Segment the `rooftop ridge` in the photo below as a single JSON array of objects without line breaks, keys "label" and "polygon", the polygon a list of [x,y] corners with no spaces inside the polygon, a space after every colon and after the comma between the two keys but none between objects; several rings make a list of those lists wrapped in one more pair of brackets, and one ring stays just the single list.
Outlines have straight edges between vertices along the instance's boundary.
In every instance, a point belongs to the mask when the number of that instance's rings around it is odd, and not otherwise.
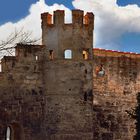
[{"label": "rooftop ridge", "polygon": [[15,60],[16,58],[16,56],[5,56],[1,59],[10,60]]},{"label": "rooftop ridge", "polygon": [[94,51],[102,51],[107,52],[116,53],[125,54],[123,55],[127,54],[125,55],[129,54],[132,55],[130,54],[135,55],[140,55],[140,53],[130,52],[121,51],[117,50],[113,50],[100,48],[93,48]]},{"label": "rooftop ridge", "polygon": [[21,43],[17,43],[15,47],[15,48],[18,47],[32,47],[30,46],[35,47],[43,47],[45,45],[35,44],[27,44]]}]

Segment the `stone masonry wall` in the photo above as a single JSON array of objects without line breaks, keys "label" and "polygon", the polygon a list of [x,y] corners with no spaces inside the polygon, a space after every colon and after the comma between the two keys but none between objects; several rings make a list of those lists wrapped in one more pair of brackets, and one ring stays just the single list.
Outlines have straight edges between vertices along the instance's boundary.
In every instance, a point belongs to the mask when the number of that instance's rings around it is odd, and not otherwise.
[{"label": "stone masonry wall", "polygon": [[[64,19],[64,11],[60,10],[55,11],[53,16],[54,22],[50,22],[50,13],[43,13],[41,17],[42,17],[42,30],[43,42],[46,46],[45,55],[44,75],[45,81],[46,103],[45,111],[46,115],[45,117],[46,121],[44,125],[46,128],[46,137],[50,140],[86,140],[93,140],[93,134],[92,127],[93,129],[92,116],[92,105],[93,95],[92,91],[93,87],[92,81],[93,63],[93,52],[92,48],[93,42],[93,33],[94,15],[91,13],[87,13],[86,16],[87,22],[83,22],[84,16],[84,12],[80,10],[72,10],[72,24],[65,24]],[[68,50],[71,51],[71,58],[67,59],[64,52]],[[87,58],[83,56],[83,52],[86,52],[85,55],[87,54]],[[49,18],[49,20],[45,19]]]},{"label": "stone masonry wall", "polygon": [[40,140],[44,136],[42,128],[44,112],[44,93],[43,89],[42,72],[42,56],[41,46],[27,45],[18,44],[16,48],[16,55],[14,59],[10,57],[4,57],[2,60],[2,70],[4,70],[1,75],[2,76],[2,80],[0,82],[0,113],[1,111],[0,118],[0,140],[5,140],[6,138],[6,132],[8,127],[10,127],[11,133],[11,139],[16,140]]},{"label": "stone masonry wall", "polygon": [[139,86],[140,76],[140,55],[131,53],[115,52],[106,50],[98,49],[94,49],[94,60],[93,81],[94,103],[93,108],[94,126],[95,126],[93,131],[95,140],[101,140],[105,139],[110,140],[133,140],[135,133],[136,135],[135,124],[135,120],[131,118],[128,112],[132,112],[133,108],[134,110],[137,105],[137,101],[136,98],[137,94],[140,90],[140,84]]},{"label": "stone masonry wall", "polygon": [[67,140],[65,139],[72,140],[92,140],[93,138],[93,134],[92,127],[93,129],[92,116],[92,102],[93,98],[92,93],[92,60],[91,62],[87,62],[79,61],[74,62],[71,60],[64,60],[60,61],[61,60],[53,62],[47,62],[47,64],[45,68],[46,73],[45,76],[46,81],[47,81],[45,86],[46,90],[46,105],[45,109],[46,117],[46,123],[44,124],[46,128],[46,138],[50,139],[51,140],[55,139],[56,140]]},{"label": "stone masonry wall", "polygon": [[[12,140],[92,140],[133,140],[136,133],[135,121],[130,115],[137,105],[137,95],[140,90],[140,54],[128,53],[112,51],[100,49],[92,49],[93,41],[93,26],[94,14],[88,13],[83,19],[83,11],[77,10],[73,10],[73,23],[65,25],[64,20],[64,11],[58,11],[60,10],[54,12],[54,22],[52,25],[52,16],[48,13],[42,14],[42,37],[44,46],[42,45],[29,45],[17,44],[16,51],[16,56],[5,56],[1,61],[2,67],[2,71],[0,74],[0,140],[5,140],[7,128],[10,127]],[[68,60],[64,60],[64,51],[67,49],[72,50],[72,59]],[[84,50],[87,56],[85,60],[83,53]],[[52,50],[54,51],[52,56]]]},{"label": "stone masonry wall", "polygon": [[[135,121],[129,116],[128,111],[132,111],[136,107],[137,103],[136,97],[140,87],[139,83],[140,79],[139,71],[140,67],[140,56],[137,54],[128,54],[104,50],[94,49],[93,84],[93,91],[94,95],[93,106],[93,128],[94,140],[101,140],[105,139],[110,140],[132,140],[136,133],[135,126]],[[42,140],[46,135],[44,131],[46,127],[47,119],[45,116],[45,110],[50,112],[50,108],[52,103],[49,97],[45,98],[44,93],[45,90],[43,86],[44,84],[44,76],[41,71],[45,68],[47,70],[48,67],[56,70],[58,75],[62,73],[60,81],[66,81],[67,76],[63,76],[66,71],[72,72],[66,69],[68,68],[62,60],[60,64],[64,66],[64,70],[60,67],[54,68],[56,65],[51,62],[47,63],[46,68],[41,65],[44,63],[42,62],[43,56],[42,51],[37,51],[37,55],[34,51],[30,52],[26,46],[18,46],[21,52],[24,48],[27,55],[17,55],[16,59],[11,59],[16,61],[15,65],[6,71],[6,66],[4,72],[2,72],[0,76],[1,80],[0,85],[0,103],[1,107],[0,124],[0,136],[1,140],[5,139],[6,129],[9,125],[14,134],[13,136],[15,140],[34,140],[38,139]],[[78,90],[76,87],[77,84],[73,81],[73,85],[68,83],[66,88],[68,94],[74,93],[74,91]],[[67,102],[69,106],[70,104],[71,99],[67,100],[67,96],[61,96],[60,100],[65,104],[61,104],[64,108]],[[12,66],[10,58],[4,58],[7,60],[3,60],[4,65]],[[64,91],[58,91],[58,89],[52,85],[54,87],[49,87],[51,91],[52,89],[59,92],[58,95]],[[89,71],[89,68],[87,66],[87,71],[81,67],[79,67],[84,73]],[[48,108],[44,107],[46,98],[49,106]],[[71,67],[75,68],[71,62],[72,61],[67,61]],[[70,107],[67,111],[63,108],[65,112],[69,112],[72,107],[68,106]],[[84,100],[83,93],[79,100]],[[75,96],[71,95],[74,99],[78,100]],[[61,123],[59,121],[59,125],[52,132],[56,130]],[[58,85],[58,80],[56,79],[56,85]],[[83,119],[79,118],[79,123]],[[56,102],[58,102],[59,100],[58,96]],[[56,103],[56,107],[57,106],[61,105]],[[55,119],[59,119],[57,115]],[[105,71],[102,74],[101,71]],[[36,61],[36,56],[38,57]],[[73,75],[74,77],[77,75]],[[47,88],[47,84],[45,87]],[[68,119],[72,119],[72,117]]]}]

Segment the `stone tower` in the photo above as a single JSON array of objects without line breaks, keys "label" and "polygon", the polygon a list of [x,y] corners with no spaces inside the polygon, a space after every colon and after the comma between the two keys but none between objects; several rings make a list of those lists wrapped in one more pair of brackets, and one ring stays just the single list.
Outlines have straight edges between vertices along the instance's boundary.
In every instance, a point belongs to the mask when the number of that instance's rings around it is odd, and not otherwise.
[{"label": "stone tower", "polygon": [[46,98],[45,115],[45,120],[44,126],[47,140],[92,140],[93,138],[92,108],[93,96],[92,90],[93,88],[93,38],[94,16],[92,13],[87,13],[84,17],[84,12],[80,10],[72,10],[72,24],[65,24],[64,19],[65,14],[63,10],[58,10],[54,12],[53,20],[52,24],[52,16],[48,13],[44,13],[41,15],[42,21],[42,37],[43,45],[46,45],[44,59],[45,59],[44,66],[44,89]]}]

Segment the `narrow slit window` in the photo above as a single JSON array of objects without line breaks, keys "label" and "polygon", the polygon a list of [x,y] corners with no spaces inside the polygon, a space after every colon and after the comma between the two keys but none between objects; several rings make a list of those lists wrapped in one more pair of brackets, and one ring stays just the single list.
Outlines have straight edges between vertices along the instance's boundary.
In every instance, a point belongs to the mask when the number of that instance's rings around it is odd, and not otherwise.
[{"label": "narrow slit window", "polygon": [[35,56],[35,60],[38,61],[38,56]]},{"label": "narrow slit window", "polygon": [[15,62],[13,60],[12,64],[12,68],[15,66]]},{"label": "narrow slit window", "polygon": [[84,95],[84,101],[87,101],[87,92],[85,92]]},{"label": "narrow slit window", "polygon": [[65,50],[64,54],[64,58],[67,59],[72,59],[72,51],[70,50]]},{"label": "narrow slit window", "polygon": [[89,58],[89,55],[88,51],[84,50],[83,51],[83,59],[86,60]]},{"label": "narrow slit window", "polygon": [[0,62],[0,72],[2,72],[2,62]]},{"label": "narrow slit window", "polygon": [[11,131],[10,127],[7,127],[6,134],[6,140],[11,140]]},{"label": "narrow slit window", "polygon": [[49,50],[49,56],[50,60],[53,60],[54,58],[54,51],[53,50]]}]

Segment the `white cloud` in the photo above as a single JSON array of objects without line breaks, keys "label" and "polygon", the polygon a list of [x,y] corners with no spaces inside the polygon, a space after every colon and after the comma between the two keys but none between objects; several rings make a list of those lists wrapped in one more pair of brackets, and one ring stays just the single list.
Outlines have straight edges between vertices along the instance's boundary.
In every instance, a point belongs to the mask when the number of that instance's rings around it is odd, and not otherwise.
[{"label": "white cloud", "polygon": [[140,34],[140,7],[139,7],[136,5],[130,5],[124,6],[122,7],[117,5],[117,0],[74,0],[73,3],[74,7],[78,9],[81,9],[85,11],[90,11],[94,13],[95,15],[95,47],[105,48],[112,49],[119,49],[120,46],[119,46],[117,42],[121,36],[125,33],[132,32],[139,32]]},{"label": "white cloud", "polygon": [[67,21],[65,22],[70,22],[71,20],[71,16],[67,16],[71,14],[71,11],[63,5],[53,4],[55,5],[49,6],[45,3],[45,0],[40,0],[34,4],[31,5],[29,11],[29,15],[28,15],[24,18],[15,23],[10,22],[6,23],[5,24],[0,26],[0,40],[5,40],[11,33],[15,31],[15,29],[17,30],[21,30],[23,28],[24,31],[27,32],[32,32],[32,34],[31,34],[33,39],[36,38],[40,38],[41,36],[41,13],[46,12],[48,12],[52,14],[54,10],[61,9],[61,10],[65,10],[66,15],[67,15],[65,20]]},{"label": "white cloud", "polygon": [[[95,15],[95,42],[94,46],[96,47],[112,49],[117,49],[120,47],[117,42],[120,37],[125,33],[130,32],[140,32],[140,8],[136,5],[128,5],[124,7],[118,6],[116,0],[73,0],[73,5],[75,8],[84,10],[86,12],[93,12]],[[44,12],[49,12],[52,14],[54,10],[61,9],[65,10],[66,14],[66,22],[71,22],[71,13],[70,9],[69,9],[63,5],[55,4],[51,6],[48,6],[45,2],[45,0],[40,0],[34,4],[32,4],[29,10],[29,15],[15,23],[10,22],[6,23],[5,24],[0,26],[0,40],[5,40],[9,34],[15,30],[15,27],[17,30],[23,27],[25,31],[31,31],[32,33],[33,38],[37,38],[41,37],[41,23],[40,14]]]}]

